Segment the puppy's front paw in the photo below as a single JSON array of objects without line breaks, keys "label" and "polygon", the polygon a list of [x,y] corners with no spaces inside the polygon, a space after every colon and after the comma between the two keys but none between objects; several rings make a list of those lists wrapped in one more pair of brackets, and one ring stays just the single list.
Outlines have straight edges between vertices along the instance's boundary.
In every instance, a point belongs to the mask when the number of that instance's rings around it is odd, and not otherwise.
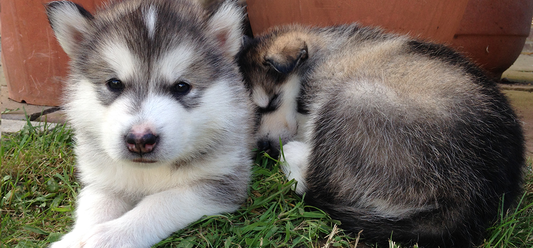
[{"label": "puppy's front paw", "polygon": [[62,237],[60,241],[55,242],[50,245],[50,248],[81,248],[82,246],[81,235],[78,235],[78,233],[70,232]]},{"label": "puppy's front paw", "polygon": [[283,163],[282,167],[281,167],[288,180],[294,179],[298,182],[295,191],[299,194],[303,194],[307,189],[305,179],[305,174],[307,170],[308,165],[309,147],[306,143],[296,141],[292,141],[283,146],[283,152],[284,156],[282,156]]},{"label": "puppy's front paw", "polygon": [[90,230],[83,238],[81,243],[83,248],[122,248],[145,247],[149,247],[149,245],[140,244],[136,241],[138,237],[133,237],[132,232],[126,231],[132,227],[125,226],[115,226],[110,222],[101,224],[97,225]]}]

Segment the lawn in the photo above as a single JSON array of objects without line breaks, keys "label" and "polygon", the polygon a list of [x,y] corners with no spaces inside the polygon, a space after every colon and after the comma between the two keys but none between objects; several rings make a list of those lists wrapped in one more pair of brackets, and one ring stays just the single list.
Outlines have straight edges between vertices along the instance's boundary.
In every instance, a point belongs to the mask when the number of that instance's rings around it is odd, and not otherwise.
[{"label": "lawn", "polygon": [[[75,178],[72,131],[66,126],[62,125],[52,128],[48,126],[38,127],[28,125],[21,132],[10,134],[2,134],[0,152],[1,159],[0,174],[0,247],[45,247],[68,231],[73,222],[72,215],[75,203],[75,197],[80,188]],[[342,229],[337,227],[339,223],[320,210],[305,204],[302,198],[296,195],[291,189],[294,183],[285,180],[276,160],[259,155],[254,164],[254,173],[247,200],[236,213],[206,217],[179,231],[159,243],[154,247],[353,247],[364,242],[355,235],[351,236],[344,233]],[[533,247],[533,179],[531,169],[531,159],[529,159],[525,193],[518,206],[507,213],[502,213],[500,219],[488,230],[489,234],[483,247]],[[391,242],[391,247],[397,246]]]}]

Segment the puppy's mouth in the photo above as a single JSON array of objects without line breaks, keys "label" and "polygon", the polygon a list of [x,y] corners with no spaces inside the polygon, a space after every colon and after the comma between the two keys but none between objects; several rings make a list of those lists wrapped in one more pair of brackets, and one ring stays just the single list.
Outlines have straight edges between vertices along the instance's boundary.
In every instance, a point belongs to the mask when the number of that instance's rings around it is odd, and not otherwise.
[{"label": "puppy's mouth", "polygon": [[140,163],[155,163],[158,161],[144,158],[136,158],[132,160],[133,162]]}]

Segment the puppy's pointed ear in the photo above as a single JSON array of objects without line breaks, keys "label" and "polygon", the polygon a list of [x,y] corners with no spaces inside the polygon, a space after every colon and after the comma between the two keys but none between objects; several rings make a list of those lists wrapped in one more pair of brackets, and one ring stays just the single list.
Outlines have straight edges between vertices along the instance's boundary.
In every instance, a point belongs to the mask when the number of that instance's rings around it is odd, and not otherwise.
[{"label": "puppy's pointed ear", "polygon": [[286,40],[285,42],[274,42],[274,43],[267,52],[264,57],[264,63],[268,65],[278,72],[283,74],[287,74],[293,71],[300,63],[308,58],[308,48],[306,42],[300,39],[294,39],[290,40]]},{"label": "puppy's pointed ear", "polygon": [[208,25],[211,34],[215,36],[221,48],[228,57],[233,58],[239,51],[241,44],[243,35],[242,24],[244,17],[243,9],[235,3],[231,1],[225,1],[212,15],[209,20]]},{"label": "puppy's pointed ear", "polygon": [[89,12],[79,5],[68,1],[56,1],[45,4],[45,7],[49,22],[61,46],[67,55],[71,56],[80,42],[81,42],[88,31],[89,26],[94,18]]}]

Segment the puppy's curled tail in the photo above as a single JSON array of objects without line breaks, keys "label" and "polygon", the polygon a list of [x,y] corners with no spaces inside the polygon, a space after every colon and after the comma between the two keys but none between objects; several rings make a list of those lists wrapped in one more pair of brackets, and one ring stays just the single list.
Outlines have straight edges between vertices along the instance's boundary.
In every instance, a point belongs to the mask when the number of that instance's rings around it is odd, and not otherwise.
[{"label": "puppy's curled tail", "polygon": [[[314,199],[306,199],[306,201],[312,205],[317,206],[326,212],[334,219],[342,221],[340,227],[352,234],[356,234],[362,231],[361,235],[368,244],[376,244],[380,247],[389,247],[388,241],[390,240],[408,247],[416,244],[420,247],[428,248],[431,247],[438,247],[442,248],[451,247],[472,247],[481,242],[484,234],[483,224],[479,223],[475,224],[476,227],[464,225],[453,230],[443,227],[436,222],[435,216],[439,216],[438,210],[434,210],[419,212],[410,215],[406,218],[400,218],[392,216],[385,217],[377,213],[348,206],[334,204]],[[431,225],[432,221],[436,225]]]}]

